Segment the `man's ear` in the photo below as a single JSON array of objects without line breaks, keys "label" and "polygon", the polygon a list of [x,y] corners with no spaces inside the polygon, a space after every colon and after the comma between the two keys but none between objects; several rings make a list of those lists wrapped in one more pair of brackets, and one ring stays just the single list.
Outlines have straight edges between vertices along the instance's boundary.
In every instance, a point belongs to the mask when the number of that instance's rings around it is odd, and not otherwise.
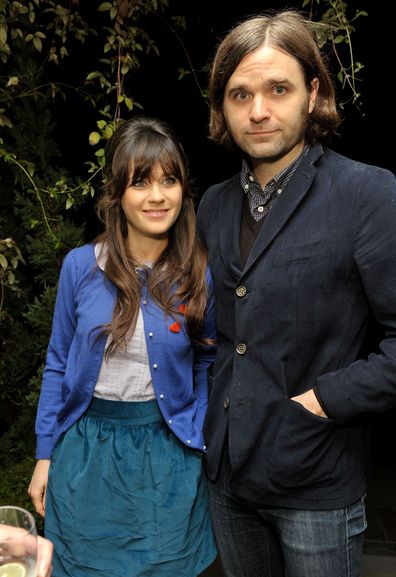
[{"label": "man's ear", "polygon": [[315,105],[319,89],[319,79],[316,77],[311,80],[310,84],[309,103],[309,113],[312,113],[313,110]]}]

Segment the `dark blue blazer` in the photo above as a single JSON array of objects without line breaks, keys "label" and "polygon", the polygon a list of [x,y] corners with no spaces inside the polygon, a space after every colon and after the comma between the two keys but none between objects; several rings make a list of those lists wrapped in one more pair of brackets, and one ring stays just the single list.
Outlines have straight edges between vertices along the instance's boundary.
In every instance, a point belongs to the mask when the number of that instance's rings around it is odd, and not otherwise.
[{"label": "dark blue blazer", "polygon": [[[207,190],[200,203],[198,214],[199,232],[208,248],[217,304],[218,351],[211,378],[211,390],[204,430],[207,445],[206,468],[210,479],[216,479],[223,445],[227,438],[232,472],[232,487],[236,494],[257,503],[309,509],[328,509],[344,506],[359,498],[366,489],[367,416],[396,406],[396,178],[389,171],[353,161],[316,144],[307,155],[267,217],[245,266],[240,263],[239,236],[243,197],[238,175]],[[317,391],[330,418],[320,418],[289,398],[317,386]],[[380,328],[378,342],[373,338],[372,323]]]}]

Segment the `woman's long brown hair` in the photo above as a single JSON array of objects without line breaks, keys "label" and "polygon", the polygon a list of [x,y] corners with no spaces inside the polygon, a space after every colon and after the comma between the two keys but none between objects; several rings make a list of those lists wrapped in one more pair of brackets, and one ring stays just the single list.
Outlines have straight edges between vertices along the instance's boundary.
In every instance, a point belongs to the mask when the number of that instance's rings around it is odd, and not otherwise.
[{"label": "woman's long brown hair", "polygon": [[104,231],[95,241],[100,242],[106,254],[105,275],[117,288],[117,298],[111,322],[102,331],[111,336],[105,357],[110,358],[117,350],[125,348],[128,339],[135,327],[140,305],[142,282],[137,263],[127,251],[127,223],[120,201],[131,180],[131,166],[133,165],[133,181],[149,177],[155,163],[159,162],[165,174],[174,176],[182,185],[183,195],[181,211],[175,223],[170,230],[168,246],[148,272],[147,284],[150,295],[166,313],[176,320],[181,320],[178,306],[181,302],[186,305],[185,315],[187,331],[192,340],[206,344],[200,335],[207,302],[206,267],[207,260],[205,251],[197,239],[194,202],[188,181],[187,162],[181,145],[170,127],[164,122],[156,119],[140,116],[121,123],[108,143],[106,149],[105,175],[106,179],[102,195],[97,205],[97,215],[104,225]]}]

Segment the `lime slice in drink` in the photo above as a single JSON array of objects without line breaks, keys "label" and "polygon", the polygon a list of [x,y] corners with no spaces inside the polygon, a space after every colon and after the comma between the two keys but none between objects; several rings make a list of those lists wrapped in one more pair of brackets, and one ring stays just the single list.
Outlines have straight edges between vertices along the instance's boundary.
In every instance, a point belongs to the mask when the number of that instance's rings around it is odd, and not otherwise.
[{"label": "lime slice in drink", "polygon": [[0,577],[25,577],[26,575],[26,569],[24,565],[20,563],[16,562],[12,562],[5,564],[0,567]]}]

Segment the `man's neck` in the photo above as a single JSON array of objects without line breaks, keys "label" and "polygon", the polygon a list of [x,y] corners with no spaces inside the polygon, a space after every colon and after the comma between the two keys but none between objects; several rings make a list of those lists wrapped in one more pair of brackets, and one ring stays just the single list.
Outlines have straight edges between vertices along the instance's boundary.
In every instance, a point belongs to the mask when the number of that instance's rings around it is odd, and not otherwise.
[{"label": "man's neck", "polygon": [[295,160],[302,152],[304,148],[304,142],[302,144],[293,148],[290,152],[278,159],[264,160],[266,159],[254,159],[250,158],[249,161],[253,174],[262,187],[263,188],[278,174]]}]

